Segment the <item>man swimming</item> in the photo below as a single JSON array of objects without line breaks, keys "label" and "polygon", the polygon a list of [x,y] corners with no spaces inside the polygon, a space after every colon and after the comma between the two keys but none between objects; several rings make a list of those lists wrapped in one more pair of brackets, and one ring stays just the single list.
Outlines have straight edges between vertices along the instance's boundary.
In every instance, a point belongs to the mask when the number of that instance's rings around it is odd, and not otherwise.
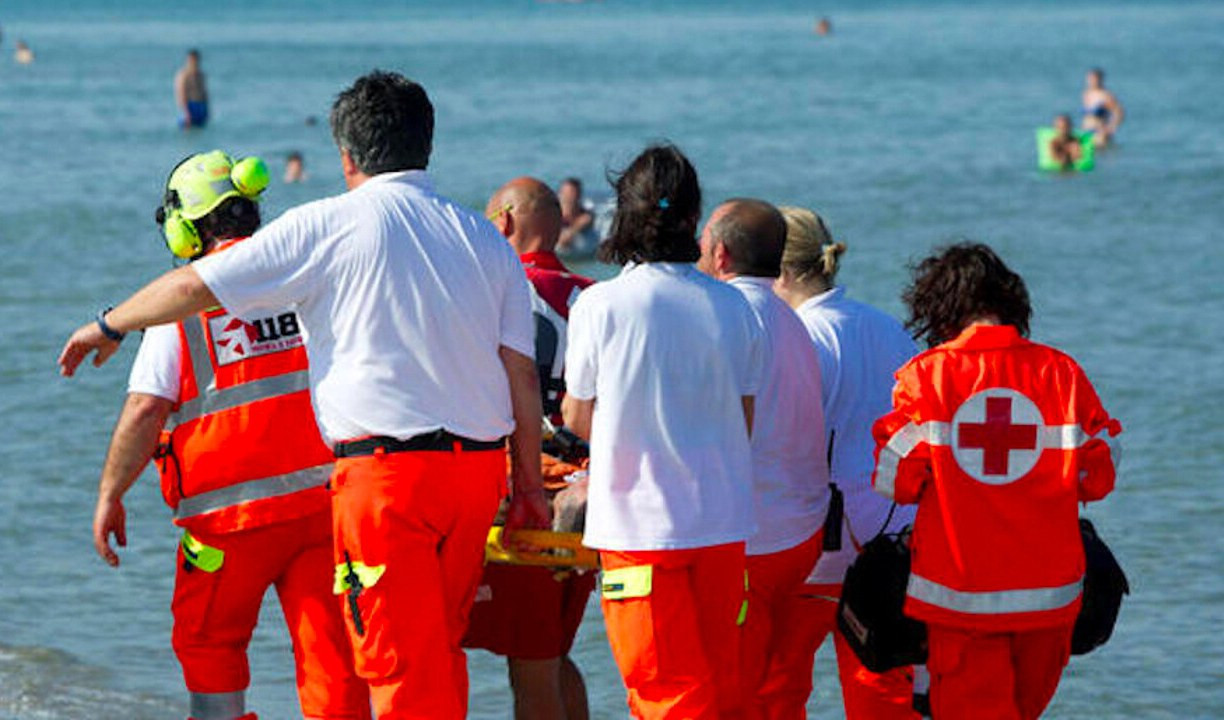
[{"label": "man swimming", "polygon": [[1053,138],[1049,140],[1049,152],[1051,157],[1065,170],[1073,169],[1075,163],[1082,157],[1083,149],[1079,137],[1073,132],[1071,118],[1066,114],[1062,114],[1055,117],[1053,124],[1055,134]]},{"label": "man swimming", "polygon": [[177,71],[174,79],[175,97],[179,113],[179,126],[184,129],[204,126],[208,119],[208,98],[205,75],[200,68],[200,52],[194,48],[187,51],[185,64]]}]

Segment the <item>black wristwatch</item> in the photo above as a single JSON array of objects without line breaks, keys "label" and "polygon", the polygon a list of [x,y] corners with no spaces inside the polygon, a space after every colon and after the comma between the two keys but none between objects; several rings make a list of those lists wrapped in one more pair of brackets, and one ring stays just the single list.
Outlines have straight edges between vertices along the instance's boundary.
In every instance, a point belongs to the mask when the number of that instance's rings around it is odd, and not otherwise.
[{"label": "black wristwatch", "polygon": [[116,330],[107,324],[104,318],[106,314],[113,310],[113,307],[107,307],[106,309],[99,311],[96,317],[96,324],[105,337],[114,342],[121,342],[124,338],[126,334]]}]

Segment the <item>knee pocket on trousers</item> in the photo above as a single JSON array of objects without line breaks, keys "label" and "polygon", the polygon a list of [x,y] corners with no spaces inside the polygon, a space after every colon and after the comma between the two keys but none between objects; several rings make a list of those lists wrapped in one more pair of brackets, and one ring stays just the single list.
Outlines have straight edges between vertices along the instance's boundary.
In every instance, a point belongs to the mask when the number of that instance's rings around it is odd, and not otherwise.
[{"label": "knee pocket on trousers", "polygon": [[928,654],[927,669],[933,675],[952,675],[962,670],[966,660],[968,641],[968,636],[958,634],[956,635],[943,635],[938,642],[930,644]]},{"label": "knee pocket on trousers", "polygon": [[209,636],[210,614],[215,605],[225,571],[224,567],[208,572],[188,562],[181,545],[177,553],[178,567],[171,607],[174,624],[172,635],[176,647],[189,642],[202,642]]}]

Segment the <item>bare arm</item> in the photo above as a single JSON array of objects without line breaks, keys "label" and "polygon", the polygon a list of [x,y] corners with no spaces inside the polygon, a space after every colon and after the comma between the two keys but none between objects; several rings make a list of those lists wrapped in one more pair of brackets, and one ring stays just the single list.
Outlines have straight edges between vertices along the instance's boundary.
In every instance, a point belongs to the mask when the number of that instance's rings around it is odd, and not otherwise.
[{"label": "bare arm", "polygon": [[[119,332],[127,332],[176,321],[219,304],[216,298],[190,265],[168,272],[144,287],[105,316],[108,325]],[[72,376],[78,366],[89,354],[96,351],[93,364],[100,367],[118,349],[119,343],[105,337],[95,322],[91,322],[78,329],[67,341],[58,360],[62,376]]]},{"label": "bare arm", "polygon": [[186,73],[182,70],[175,73],[174,84],[174,91],[176,104],[185,120],[189,120],[187,109],[186,84]]},{"label": "bare arm", "polygon": [[1107,106],[1110,111],[1109,131],[1111,134],[1117,130],[1123,121],[1125,114],[1124,109],[1120,102],[1114,94],[1110,92],[1107,97]]},{"label": "bare arm", "polygon": [[565,426],[584,440],[590,441],[591,429],[595,399],[581,400],[567,394],[563,399],[561,411]]},{"label": "bare arm", "polygon": [[502,345],[498,352],[509,381],[515,428],[510,438],[510,450],[512,462],[512,495],[506,521],[507,529],[524,528],[547,529],[550,524],[550,508],[543,491],[540,466],[542,409],[537,367],[531,358]]},{"label": "bare arm", "polygon": [[110,546],[109,538],[113,534],[119,547],[126,546],[125,512],[122,502],[123,496],[135,482],[152,456],[173,404],[164,398],[140,393],[130,393],[116,424],[102,472],[93,524],[93,538],[95,550],[113,568],[119,565],[119,557]]},{"label": "bare arm", "polygon": [[588,212],[583,212],[575,218],[571,224],[562,228],[559,237],[558,245],[564,248],[569,246],[573,241],[575,237],[585,231],[587,227],[591,225],[593,221],[593,215]]},{"label": "bare arm", "polygon": [[754,396],[741,396],[742,407],[745,421],[749,437],[751,437],[753,429],[754,411]]}]

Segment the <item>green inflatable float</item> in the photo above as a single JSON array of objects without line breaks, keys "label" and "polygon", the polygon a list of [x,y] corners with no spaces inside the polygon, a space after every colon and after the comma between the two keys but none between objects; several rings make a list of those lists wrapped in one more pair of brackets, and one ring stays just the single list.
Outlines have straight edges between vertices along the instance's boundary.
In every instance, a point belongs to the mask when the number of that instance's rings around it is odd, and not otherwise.
[{"label": "green inflatable float", "polygon": [[1051,127],[1041,127],[1036,130],[1036,139],[1039,169],[1043,171],[1062,171],[1066,170],[1083,171],[1091,171],[1094,167],[1094,155],[1095,147],[1092,141],[1092,133],[1076,133],[1080,143],[1081,151],[1080,157],[1070,167],[1066,167],[1055,159],[1050,150],[1050,143],[1056,136],[1057,131]]}]

